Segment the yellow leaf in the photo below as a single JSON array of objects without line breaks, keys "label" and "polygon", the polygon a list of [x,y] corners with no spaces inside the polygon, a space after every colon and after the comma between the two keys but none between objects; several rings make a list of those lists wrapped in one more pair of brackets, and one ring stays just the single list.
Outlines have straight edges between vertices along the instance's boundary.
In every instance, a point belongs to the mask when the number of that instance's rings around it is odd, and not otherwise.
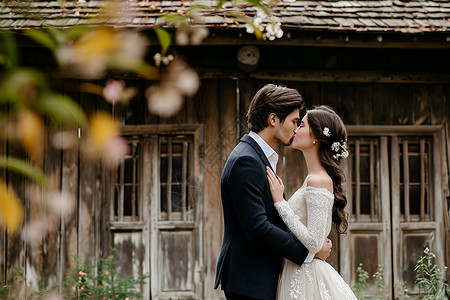
[{"label": "yellow leaf", "polygon": [[44,123],[41,117],[36,113],[30,110],[26,110],[19,115],[18,124],[18,129],[17,131],[19,140],[25,148],[29,153],[32,159],[39,160],[42,156],[44,148],[44,141],[43,141],[45,132]]},{"label": "yellow leaf", "polygon": [[119,41],[117,41],[115,33],[111,29],[102,28],[100,29],[94,30],[84,35],[75,45],[75,50],[77,54],[82,58],[84,58],[88,61],[94,60],[107,55],[111,55],[120,45]]},{"label": "yellow leaf", "polygon": [[20,202],[13,190],[7,187],[5,183],[0,181],[0,211],[1,221],[8,232],[9,233],[13,233],[17,231],[22,223],[23,217],[23,206]]},{"label": "yellow leaf", "polygon": [[120,135],[119,127],[112,116],[105,112],[100,111],[95,114],[92,118],[90,124],[90,129],[92,140],[95,145],[99,150],[103,150],[109,141]]}]

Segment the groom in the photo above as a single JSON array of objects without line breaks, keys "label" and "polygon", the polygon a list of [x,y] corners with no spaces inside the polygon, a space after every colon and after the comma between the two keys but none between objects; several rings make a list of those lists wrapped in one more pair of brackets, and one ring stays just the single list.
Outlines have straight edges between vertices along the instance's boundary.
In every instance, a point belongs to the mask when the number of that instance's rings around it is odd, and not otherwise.
[{"label": "groom", "polygon": [[[220,283],[228,300],[254,299],[275,300],[278,278],[284,257],[299,265],[312,261],[314,254],[310,253],[293,235],[285,231],[285,226],[274,207],[266,175],[266,165],[275,171],[279,155],[273,150],[278,145],[290,145],[296,132],[300,110],[303,106],[303,98],[296,90],[271,84],[267,84],[258,91],[250,103],[247,115],[250,133],[242,137],[241,141],[231,153],[222,172],[221,187],[225,230],[222,247],[217,266],[215,290]],[[321,251],[314,256],[325,261],[331,251],[331,243],[327,238]]]}]

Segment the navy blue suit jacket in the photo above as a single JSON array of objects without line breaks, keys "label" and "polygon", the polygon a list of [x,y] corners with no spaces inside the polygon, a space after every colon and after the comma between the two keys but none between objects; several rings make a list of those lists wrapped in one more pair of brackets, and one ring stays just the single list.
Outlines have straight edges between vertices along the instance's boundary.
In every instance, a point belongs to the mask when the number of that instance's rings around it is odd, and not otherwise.
[{"label": "navy blue suit jacket", "polygon": [[284,257],[301,266],[308,254],[308,250],[291,234],[285,231],[285,226],[274,207],[266,174],[266,167],[270,165],[263,151],[252,137],[245,135],[231,153],[223,169],[221,181],[221,193],[225,227],[222,248],[217,265],[215,290],[221,282],[222,289],[227,292],[249,296],[254,298],[271,300],[275,300],[278,278]]}]

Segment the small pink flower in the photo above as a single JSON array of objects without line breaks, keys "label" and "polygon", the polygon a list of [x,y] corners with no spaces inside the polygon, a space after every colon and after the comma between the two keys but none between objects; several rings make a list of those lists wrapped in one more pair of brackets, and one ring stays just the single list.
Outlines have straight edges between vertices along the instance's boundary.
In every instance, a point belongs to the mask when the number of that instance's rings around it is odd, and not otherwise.
[{"label": "small pink flower", "polygon": [[85,286],[83,286],[82,285],[81,290],[84,290],[85,288]]},{"label": "small pink flower", "polygon": [[128,296],[127,298],[126,296],[125,300],[129,300]]},{"label": "small pink flower", "polygon": [[77,290],[76,289],[76,285],[73,285],[72,288],[73,291]]},{"label": "small pink flower", "polygon": [[106,275],[109,275],[109,271],[106,271]]},{"label": "small pink flower", "polygon": [[79,271],[78,276],[81,277],[82,277],[84,273],[81,271]]}]

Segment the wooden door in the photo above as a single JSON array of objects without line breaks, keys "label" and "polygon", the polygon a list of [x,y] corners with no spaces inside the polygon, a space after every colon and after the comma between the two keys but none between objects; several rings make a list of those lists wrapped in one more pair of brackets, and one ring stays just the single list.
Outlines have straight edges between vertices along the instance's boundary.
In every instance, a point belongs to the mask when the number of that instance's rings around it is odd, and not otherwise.
[{"label": "wooden door", "polygon": [[140,126],[124,126],[123,131],[130,147],[130,153],[119,163],[112,173],[110,193],[111,204],[109,225],[112,241],[104,243],[118,249],[120,254],[118,272],[136,277],[148,273],[150,277],[142,288],[144,299],[203,299],[203,221],[202,164],[200,152],[202,129],[201,125],[157,125],[159,126],[144,125]]},{"label": "wooden door", "polygon": [[354,283],[357,279],[357,267],[361,262],[370,275],[369,281],[369,294],[376,294],[376,289],[372,275],[377,271],[379,265],[383,265],[384,283],[386,292],[384,296],[388,299],[392,297],[394,285],[398,280],[405,282],[411,294],[417,292],[414,283],[415,276],[414,269],[415,264],[422,254],[425,247],[429,247],[437,256],[437,262],[442,269],[444,261],[444,222],[442,181],[446,176],[445,152],[443,148],[443,129],[437,126],[403,126],[399,127],[387,126],[371,126],[364,127],[348,126],[350,151],[350,156],[346,162],[348,209],[350,216],[348,235],[340,238],[340,270],[346,281]]},{"label": "wooden door", "polygon": [[201,176],[201,164],[199,154],[201,128],[197,126],[194,130],[173,130],[169,133],[158,132],[159,134],[149,137],[148,151],[150,176],[144,180],[149,186],[150,213],[151,223],[149,244],[150,248],[151,282],[151,299],[203,299],[203,225]]}]

